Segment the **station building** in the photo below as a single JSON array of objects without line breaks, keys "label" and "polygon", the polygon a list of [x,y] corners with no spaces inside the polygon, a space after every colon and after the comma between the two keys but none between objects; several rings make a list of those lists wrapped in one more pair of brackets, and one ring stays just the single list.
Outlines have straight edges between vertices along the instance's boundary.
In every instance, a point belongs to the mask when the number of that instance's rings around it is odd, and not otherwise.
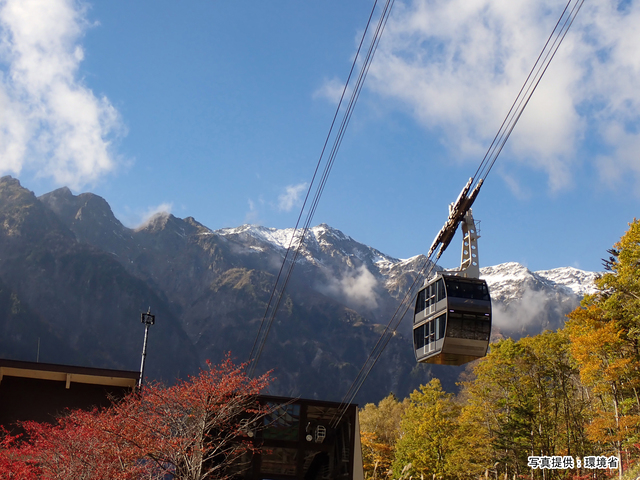
[{"label": "station building", "polygon": [[[334,402],[262,395],[257,398],[261,403],[269,405],[271,412],[263,421],[262,425],[245,425],[248,437],[261,446],[260,453],[245,456],[237,467],[234,478],[241,480],[364,480],[357,407],[353,404],[345,406]],[[108,407],[114,398],[121,398],[135,389],[140,372],[50,364],[0,359],[0,425],[15,433],[18,421],[52,422],[68,410]]]},{"label": "station building", "polygon": [[261,403],[269,405],[272,413],[265,418],[262,428],[258,428],[256,432],[257,441],[261,446],[261,452],[244,460],[252,465],[237,477],[246,480],[364,480],[362,456],[357,406],[353,404],[344,406],[338,403],[315,400],[268,396],[263,395],[258,397]]},{"label": "station building", "polygon": [[68,410],[110,406],[112,398],[121,398],[134,389],[140,372],[61,365],[42,363],[0,359],[0,425],[11,431],[15,431],[17,421],[52,422]]}]

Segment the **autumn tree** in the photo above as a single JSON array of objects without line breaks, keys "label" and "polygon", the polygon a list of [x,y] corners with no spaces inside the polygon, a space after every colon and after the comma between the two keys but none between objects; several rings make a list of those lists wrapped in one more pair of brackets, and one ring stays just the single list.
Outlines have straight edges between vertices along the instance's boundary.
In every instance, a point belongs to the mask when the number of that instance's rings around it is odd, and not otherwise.
[{"label": "autumn tree", "polygon": [[586,429],[592,441],[601,446],[602,453],[614,453],[622,459],[629,459],[637,450],[636,446],[640,441],[640,353],[639,349],[640,325],[640,221],[634,220],[621,240],[609,251],[610,257],[605,262],[606,273],[596,280],[598,291],[595,295],[586,296],[579,307],[570,314],[566,329],[571,338],[573,355],[580,370],[581,379],[592,398],[592,415]]},{"label": "autumn tree", "polygon": [[453,401],[453,395],[443,392],[439,379],[434,379],[428,384],[422,386],[411,394],[409,404],[406,408],[401,421],[401,436],[396,445],[395,457],[393,465],[394,478],[410,475],[414,478],[430,478],[434,475],[446,478],[450,478],[453,467],[451,463],[451,455],[457,427],[457,417],[461,408]]},{"label": "autumn tree", "polygon": [[366,405],[359,413],[362,446],[365,478],[370,479],[379,479],[390,478],[392,461],[394,457],[395,445],[400,436],[400,425],[402,416],[409,400],[401,402],[391,393],[376,405],[372,403]]},{"label": "autumn tree", "polygon": [[[476,378],[463,384],[464,408],[470,424],[468,431],[473,432],[473,423],[478,426],[477,433],[468,437],[480,448],[482,444],[482,436],[487,435],[487,443],[492,449],[483,453],[486,466],[493,465],[494,469],[509,475],[513,474],[520,475],[530,471],[526,461],[529,455],[553,456],[560,455],[579,456],[592,454],[584,431],[585,413],[588,403],[582,398],[576,370],[573,366],[569,348],[569,338],[562,332],[544,332],[543,334],[515,341],[508,339],[492,344],[490,353],[476,364],[474,371]],[[562,471],[549,471],[546,478],[561,475]],[[476,467],[482,467],[481,462],[476,462]]]},{"label": "autumn tree", "polygon": [[22,434],[16,435],[12,435],[0,425],[0,479],[6,480],[15,479],[39,478],[41,473],[35,461],[28,457],[20,446]]},{"label": "autumn tree", "polygon": [[460,412],[456,420],[457,425],[451,443],[451,453],[449,458],[450,472],[452,478],[467,479],[477,479],[491,467],[494,466],[492,445],[489,427],[486,421],[487,406],[477,398],[471,398],[467,396],[467,392],[463,388],[457,399],[460,406]]},{"label": "autumn tree", "polygon": [[[59,418],[55,424],[32,422],[24,422],[20,424],[24,433],[13,436],[5,432],[0,444],[0,480],[10,479],[23,480],[36,478],[49,480],[58,479],[87,479],[110,478],[122,480],[145,478],[162,478],[162,473],[149,464],[140,461],[142,457],[134,444],[124,444],[102,427],[106,417],[111,417],[111,411],[88,411],[77,410]],[[115,425],[109,425],[112,430]]]},{"label": "autumn tree", "polygon": [[[4,442],[9,447],[0,451],[0,465],[9,464],[19,474],[12,476],[0,473],[0,478],[83,479],[150,479],[163,478],[169,473],[174,479],[187,480],[225,479],[242,469],[241,458],[255,448],[246,434],[259,428],[266,411],[257,401],[257,394],[268,384],[268,375],[252,379],[244,373],[244,365],[236,366],[228,357],[219,365],[209,365],[201,374],[167,387],[155,382],[147,386],[140,392],[131,394],[108,409],[89,412],[75,411],[60,419],[56,425],[40,424],[33,422],[23,423],[27,440],[21,441],[6,436]],[[29,468],[38,468],[38,476],[22,475]]]},{"label": "autumn tree", "polygon": [[159,470],[153,475],[153,469],[141,462],[133,445],[124,445],[116,441],[110,433],[101,428],[102,419],[107,412],[88,411],[79,410],[59,419],[55,426],[48,423],[24,422],[22,426],[28,441],[18,444],[18,448],[11,449],[14,458],[13,465],[23,469],[31,468],[31,473],[38,473],[34,476],[22,475],[7,478],[40,478],[49,480],[111,478],[124,480],[143,478],[161,478]]}]

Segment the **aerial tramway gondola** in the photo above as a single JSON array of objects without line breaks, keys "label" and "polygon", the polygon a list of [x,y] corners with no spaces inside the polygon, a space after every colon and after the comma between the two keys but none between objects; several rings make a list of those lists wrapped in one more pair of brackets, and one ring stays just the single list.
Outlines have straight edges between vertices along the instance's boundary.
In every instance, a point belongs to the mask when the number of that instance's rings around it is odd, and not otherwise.
[{"label": "aerial tramway gondola", "polygon": [[444,244],[445,249],[455,232],[458,222],[462,224],[463,235],[462,258],[460,270],[438,272],[418,291],[415,303],[413,330],[414,353],[418,362],[451,365],[461,365],[486,355],[491,331],[491,301],[488,287],[485,281],[480,279],[477,242],[478,236],[470,207],[477,194],[478,187],[467,197],[471,183],[471,179],[458,199],[450,208],[449,221],[438,235],[434,244]]},{"label": "aerial tramway gondola", "polygon": [[[459,224],[462,223],[465,234],[463,242],[463,260],[460,270],[453,272],[442,272],[429,279],[417,294],[414,313],[413,335],[415,356],[418,362],[459,365],[484,356],[488,347],[491,325],[491,301],[486,283],[479,279],[479,269],[477,259],[477,234],[471,212],[471,207],[481,187],[547,69],[585,0],[569,0],[549,37],[476,172],[464,188],[457,201],[451,204],[447,221],[434,240],[426,258],[429,262],[439,246],[436,262],[452,239]],[[475,186],[469,194],[475,178]]]},{"label": "aerial tramway gondola", "polygon": [[[450,206],[448,219],[434,240],[416,279],[389,321],[343,400],[345,407],[353,400],[397,329],[409,308],[415,285],[426,269],[428,281],[418,292],[415,302],[413,330],[414,353],[418,362],[455,365],[460,365],[486,355],[489,343],[492,316],[490,295],[486,282],[480,279],[477,255],[477,235],[471,212],[471,207],[483,183],[496,161],[582,6],[585,0],[569,0],[555,26],[474,175],[466,185],[455,203]],[[439,272],[431,279],[429,274],[453,237],[461,221],[465,232],[463,243],[463,264],[458,271]],[[384,26],[388,17],[382,15],[380,24]],[[353,88],[355,99],[359,88]],[[345,118],[349,118],[351,111],[347,111]],[[371,51],[375,51],[376,39]]]}]

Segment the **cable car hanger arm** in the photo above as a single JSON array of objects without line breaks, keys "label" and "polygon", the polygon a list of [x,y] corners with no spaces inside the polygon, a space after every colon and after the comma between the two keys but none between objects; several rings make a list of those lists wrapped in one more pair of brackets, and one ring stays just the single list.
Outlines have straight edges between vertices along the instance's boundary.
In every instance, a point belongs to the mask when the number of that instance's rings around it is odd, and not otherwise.
[{"label": "cable car hanger arm", "polygon": [[473,204],[479,193],[481,187],[483,183],[483,179],[478,180],[473,190],[469,193],[474,180],[472,176],[463,188],[455,202],[449,205],[449,215],[446,222],[435,238],[428,252],[427,258],[431,258],[438,247],[440,247],[436,258],[437,261],[444,252],[453,238],[460,223]]}]

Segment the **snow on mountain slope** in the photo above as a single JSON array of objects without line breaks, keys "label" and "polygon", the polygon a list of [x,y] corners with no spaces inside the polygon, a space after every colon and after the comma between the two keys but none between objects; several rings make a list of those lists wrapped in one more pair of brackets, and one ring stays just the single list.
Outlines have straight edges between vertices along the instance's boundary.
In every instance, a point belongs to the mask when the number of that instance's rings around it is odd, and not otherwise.
[{"label": "snow on mountain slope", "polygon": [[294,230],[293,228],[285,229],[280,229],[264,227],[256,225],[244,225],[233,228],[226,228],[214,231],[214,233],[224,236],[233,236],[252,237],[257,240],[268,243],[280,248],[287,249],[291,243]]},{"label": "snow on mountain slope", "polygon": [[[310,279],[316,290],[356,309],[373,321],[385,324],[418,274],[425,261],[424,255],[418,255],[408,259],[396,259],[351,238],[340,231],[325,224],[310,228],[300,259],[303,274]],[[591,294],[597,291],[593,282],[598,274],[569,267],[533,272],[521,264],[511,262],[498,265],[481,268],[481,277],[487,281],[491,294],[494,313],[494,332],[516,337],[562,327],[566,314],[575,308],[585,294]],[[247,225],[236,228],[219,230],[215,232],[240,244],[246,254],[263,254],[270,251],[282,257],[293,238],[294,229],[278,229]],[[410,334],[411,324],[402,324],[403,333]]]},{"label": "snow on mountain slope", "polygon": [[[310,262],[316,264],[324,264],[323,257],[355,257],[384,278],[387,283],[400,274],[410,271],[416,274],[424,259],[421,254],[407,259],[397,259],[384,254],[376,249],[356,241],[342,232],[325,224],[321,224],[309,229],[302,254]],[[518,298],[523,287],[561,289],[581,297],[586,294],[591,294],[596,291],[593,281],[599,274],[568,267],[532,272],[523,265],[513,262],[481,268],[481,275],[490,286],[492,295],[503,300]],[[239,227],[221,229],[213,232],[221,236],[236,237],[243,242],[251,243],[248,253],[259,253],[266,248],[286,249],[291,245],[298,246],[299,237],[293,240],[294,228],[282,229],[270,228],[253,225],[243,225]]]},{"label": "snow on mountain slope", "polygon": [[539,276],[557,285],[560,285],[571,290],[577,295],[582,296],[596,293],[597,289],[593,281],[598,277],[599,273],[595,272],[589,272],[570,267],[563,267],[547,270],[534,272]]},{"label": "snow on mountain slope", "polygon": [[548,270],[532,272],[522,265],[514,262],[510,262],[490,267],[481,268],[481,278],[486,280],[493,298],[506,301],[521,297],[524,289],[529,288],[536,290],[551,289],[562,289],[563,292],[581,297],[587,294],[592,294],[597,291],[594,282],[599,273],[594,272],[587,272],[571,267],[564,267]]},{"label": "snow on mountain slope", "polygon": [[594,281],[598,273],[579,270],[571,267],[564,267],[548,270],[533,272],[520,264],[511,262],[481,269],[481,277],[487,281],[492,299],[493,315],[493,333],[515,337],[540,333],[544,329],[556,329],[562,327],[567,314],[578,306],[581,299],[585,294],[592,294],[597,291]]},{"label": "snow on mountain slope", "polygon": [[[373,248],[356,241],[342,232],[325,224],[321,224],[308,230],[304,246],[301,252],[302,257],[311,263],[317,265],[326,264],[329,257],[336,259],[341,257],[342,263],[351,264],[348,259],[352,257],[371,267],[378,263],[382,269],[385,265],[393,265],[401,261],[389,256]],[[272,248],[278,250],[285,250],[290,247],[295,248],[299,245],[301,230],[295,232],[296,238],[294,238],[294,228],[282,229],[270,228],[254,225],[245,225],[235,228],[220,229],[213,233],[230,238],[236,238],[245,243],[256,243],[264,248]]]},{"label": "snow on mountain slope", "polygon": [[[307,260],[315,264],[324,264],[323,257],[354,257],[371,267],[383,277],[396,276],[399,271],[411,271],[417,274],[418,266],[424,261],[424,257],[420,255],[406,259],[398,259],[387,255],[371,247],[356,241],[342,232],[325,224],[321,224],[309,229],[302,253]],[[493,295],[502,299],[517,298],[521,286],[556,288],[560,288],[579,296],[596,292],[593,280],[599,275],[594,272],[587,272],[571,267],[564,267],[541,271],[532,272],[523,265],[513,262],[481,268],[481,276],[489,283]],[[280,250],[286,250],[291,245],[297,248],[300,232],[295,233],[298,238],[294,238],[294,228],[282,229],[270,228],[254,225],[243,225],[239,227],[216,230],[214,233],[226,237],[235,237],[248,247],[247,253],[258,253],[269,247]]]}]

